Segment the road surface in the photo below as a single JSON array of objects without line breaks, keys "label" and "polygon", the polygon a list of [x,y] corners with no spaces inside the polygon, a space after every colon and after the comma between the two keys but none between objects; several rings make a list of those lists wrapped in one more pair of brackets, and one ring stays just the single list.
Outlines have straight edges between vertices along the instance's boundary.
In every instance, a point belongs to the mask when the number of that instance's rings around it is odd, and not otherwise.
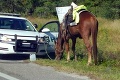
[{"label": "road surface", "polygon": [[[54,68],[47,66],[41,66],[32,62],[24,62],[23,60],[17,59],[19,60],[15,59],[11,59],[11,61],[9,58],[11,57],[8,57],[9,55],[5,58],[7,58],[7,60],[6,60],[2,57],[0,61],[0,80],[90,80],[90,78],[86,76],[81,76],[74,74],[69,74],[65,72],[59,72],[54,69]],[[12,55],[15,57],[16,59],[16,55]]]}]

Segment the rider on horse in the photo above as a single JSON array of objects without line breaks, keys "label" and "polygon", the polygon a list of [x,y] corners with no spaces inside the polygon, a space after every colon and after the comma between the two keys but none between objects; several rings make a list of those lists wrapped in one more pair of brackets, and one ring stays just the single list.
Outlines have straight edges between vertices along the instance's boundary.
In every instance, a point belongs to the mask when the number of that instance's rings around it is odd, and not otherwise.
[{"label": "rider on horse", "polygon": [[63,20],[64,25],[63,28],[64,29],[66,29],[67,25],[68,26],[78,25],[76,24],[79,23],[79,12],[85,10],[87,10],[86,6],[82,5],[78,6],[73,2],[71,3],[71,7],[68,11]]}]

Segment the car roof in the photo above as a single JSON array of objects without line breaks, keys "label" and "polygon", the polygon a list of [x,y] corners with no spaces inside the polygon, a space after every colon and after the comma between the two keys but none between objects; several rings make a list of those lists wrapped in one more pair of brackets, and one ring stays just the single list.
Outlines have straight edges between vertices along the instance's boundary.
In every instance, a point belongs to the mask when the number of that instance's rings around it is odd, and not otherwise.
[{"label": "car roof", "polygon": [[0,18],[9,18],[18,19],[22,19],[26,20],[26,18],[14,16],[4,15],[0,15]]}]

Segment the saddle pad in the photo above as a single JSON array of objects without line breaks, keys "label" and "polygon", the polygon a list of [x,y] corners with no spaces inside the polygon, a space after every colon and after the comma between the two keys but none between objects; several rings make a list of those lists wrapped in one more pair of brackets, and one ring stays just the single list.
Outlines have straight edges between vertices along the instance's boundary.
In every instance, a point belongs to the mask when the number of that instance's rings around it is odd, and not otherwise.
[{"label": "saddle pad", "polygon": [[74,21],[70,23],[70,26],[78,25],[76,24],[79,23],[79,18],[80,20],[79,15],[79,14],[87,10],[83,10],[81,11],[76,13],[76,17]]},{"label": "saddle pad", "polygon": [[[73,9],[73,21],[74,19],[76,23],[79,23],[79,14],[82,12],[87,10],[87,8],[83,5],[79,5],[81,6],[77,6],[77,7]],[[79,11],[81,12],[78,12]]]}]

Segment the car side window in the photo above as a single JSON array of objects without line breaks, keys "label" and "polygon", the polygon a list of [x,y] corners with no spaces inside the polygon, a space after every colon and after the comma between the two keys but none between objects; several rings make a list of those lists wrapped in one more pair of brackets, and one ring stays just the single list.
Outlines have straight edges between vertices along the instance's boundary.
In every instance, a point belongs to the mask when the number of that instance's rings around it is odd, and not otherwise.
[{"label": "car side window", "polygon": [[0,18],[0,29],[6,29],[19,30],[33,31],[36,31],[32,24],[29,20],[24,19],[20,19],[8,18]]},{"label": "car side window", "polygon": [[44,28],[48,28],[50,31],[51,32],[58,32],[58,24],[56,23],[50,23],[46,25],[45,24]]},{"label": "car side window", "polygon": [[0,29],[10,29],[12,22],[10,20],[0,19]]},{"label": "car side window", "polygon": [[30,23],[31,22],[25,21],[26,30],[28,30],[32,31],[30,30],[34,31],[34,29]]}]

